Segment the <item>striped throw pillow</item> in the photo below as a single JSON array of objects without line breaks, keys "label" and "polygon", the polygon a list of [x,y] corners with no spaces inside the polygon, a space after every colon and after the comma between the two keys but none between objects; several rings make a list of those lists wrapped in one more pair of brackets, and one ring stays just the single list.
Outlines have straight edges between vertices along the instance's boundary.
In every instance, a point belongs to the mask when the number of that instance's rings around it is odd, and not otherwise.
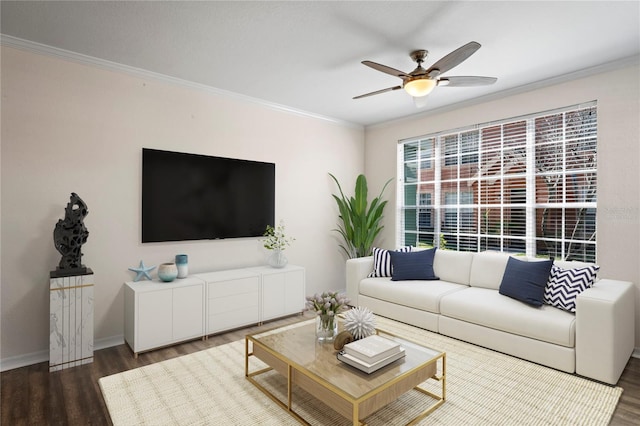
[{"label": "striped throw pillow", "polygon": [[[375,247],[374,246],[373,251],[374,266],[372,271],[367,277],[391,277],[392,275],[391,258],[388,250],[383,249]],[[401,248],[395,251],[402,252],[412,252],[412,246],[407,246]]]}]

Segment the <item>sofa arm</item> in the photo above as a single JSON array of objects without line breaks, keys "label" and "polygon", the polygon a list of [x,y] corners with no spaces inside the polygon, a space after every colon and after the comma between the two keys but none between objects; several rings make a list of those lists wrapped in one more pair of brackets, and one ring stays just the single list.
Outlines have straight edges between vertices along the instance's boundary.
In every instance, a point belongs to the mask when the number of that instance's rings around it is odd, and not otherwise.
[{"label": "sofa arm", "polygon": [[606,279],[601,279],[592,287],[579,294],[576,300],[576,373],[597,380],[611,384],[616,384],[634,349],[635,343],[635,296],[633,283]]},{"label": "sofa arm", "polygon": [[351,300],[350,304],[353,306],[358,306],[359,285],[361,280],[367,277],[369,273],[373,270],[373,257],[371,256],[358,258],[348,259],[346,263],[346,289],[347,297]]}]

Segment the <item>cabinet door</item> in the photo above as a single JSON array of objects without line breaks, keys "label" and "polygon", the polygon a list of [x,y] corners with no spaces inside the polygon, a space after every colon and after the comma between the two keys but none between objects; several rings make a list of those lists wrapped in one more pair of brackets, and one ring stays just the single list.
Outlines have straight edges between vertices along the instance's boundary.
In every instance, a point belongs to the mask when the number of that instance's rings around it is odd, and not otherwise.
[{"label": "cabinet door", "polygon": [[204,335],[204,314],[203,310],[204,296],[204,285],[194,285],[173,289],[173,340],[177,341]]},{"label": "cabinet door", "polygon": [[272,273],[270,274],[264,274],[262,277],[263,289],[262,287],[263,301],[263,321],[285,315],[285,273]]},{"label": "cabinet door", "polygon": [[137,322],[137,333],[134,351],[138,352],[144,350],[171,343],[173,330],[172,329],[172,298],[173,292],[171,288],[166,290],[147,292],[139,292],[138,297]]},{"label": "cabinet door", "polygon": [[304,310],[305,296],[305,283],[304,270],[294,270],[286,273],[285,282],[285,289],[284,300],[285,304],[284,309],[284,314],[290,314],[303,311]]}]

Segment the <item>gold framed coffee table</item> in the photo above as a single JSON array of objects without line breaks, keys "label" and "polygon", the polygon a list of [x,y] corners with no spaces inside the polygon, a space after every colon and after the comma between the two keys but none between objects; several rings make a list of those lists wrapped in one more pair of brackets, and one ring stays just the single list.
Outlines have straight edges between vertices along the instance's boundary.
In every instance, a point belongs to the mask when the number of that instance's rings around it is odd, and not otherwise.
[{"label": "gold framed coffee table", "polygon": [[[365,419],[378,410],[399,398],[403,394],[414,389],[425,395],[425,409],[407,424],[415,424],[444,403],[446,387],[446,354],[380,330],[379,334],[400,342],[406,353],[405,357],[371,374],[364,373],[339,361],[332,343],[319,343],[315,336],[315,324],[311,322],[300,326],[288,327],[245,336],[245,375],[247,379],[295,418],[303,424],[310,424],[294,410],[292,403],[295,398],[292,386],[297,385],[351,421],[353,425],[363,425]],[[287,400],[283,401],[257,381],[255,377],[273,370],[287,378]],[[430,378],[441,383],[441,394],[438,395],[418,386]],[[264,362],[268,367],[250,372],[250,359],[252,355]],[[438,376],[438,363],[441,369]]]}]

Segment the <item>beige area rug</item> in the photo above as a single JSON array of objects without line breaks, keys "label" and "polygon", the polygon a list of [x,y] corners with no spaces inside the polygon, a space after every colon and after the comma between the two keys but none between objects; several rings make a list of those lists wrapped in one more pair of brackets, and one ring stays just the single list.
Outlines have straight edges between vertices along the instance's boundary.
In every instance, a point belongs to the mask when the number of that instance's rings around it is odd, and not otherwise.
[{"label": "beige area rug", "polygon": [[[447,352],[446,402],[419,424],[441,425],[608,425],[623,389],[612,387],[561,372],[387,319],[378,317],[378,327]],[[244,378],[244,340],[102,378],[99,383],[114,425],[298,425],[295,420]],[[424,395],[412,390],[367,419],[369,425],[391,425],[404,424],[416,415],[428,401]],[[294,388],[294,409],[313,425],[349,425],[349,421],[328,408],[300,389]],[[273,371],[262,376],[261,382],[286,401],[286,380]],[[252,371],[260,367],[262,362],[252,357]],[[427,388],[433,386],[427,382],[423,386]]]}]

